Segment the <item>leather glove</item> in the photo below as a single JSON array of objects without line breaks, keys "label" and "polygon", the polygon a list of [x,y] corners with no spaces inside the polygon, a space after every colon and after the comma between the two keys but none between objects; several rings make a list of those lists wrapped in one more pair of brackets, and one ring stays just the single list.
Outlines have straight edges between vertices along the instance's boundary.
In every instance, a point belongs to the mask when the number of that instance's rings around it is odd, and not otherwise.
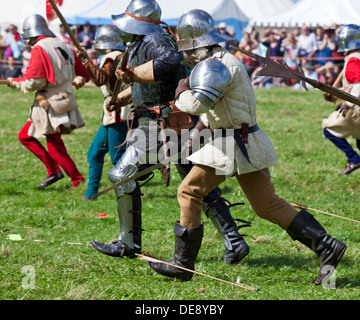
[{"label": "leather glove", "polygon": [[336,101],[336,97],[332,95],[329,93],[325,93],[323,96],[326,101],[332,102]]},{"label": "leather glove", "polygon": [[134,81],[134,68],[127,66],[125,70],[124,71],[119,69],[118,68],[115,72],[116,77],[123,82],[127,84],[132,84]]},{"label": "leather glove", "polygon": [[125,90],[119,93],[115,102],[115,104],[110,104],[112,97],[108,97],[105,101],[105,107],[107,111],[111,112],[120,110],[121,107],[128,105],[131,101],[131,89],[130,87]]},{"label": "leather glove", "polygon": [[[191,131],[189,136],[186,142],[185,147],[187,151],[187,155],[191,155],[193,152],[192,148],[193,146],[193,141],[197,139],[199,139],[199,133],[205,128],[207,128],[205,124],[203,123],[201,119],[200,118],[194,127]],[[197,144],[198,147],[200,147],[200,142],[201,142],[200,140]]]},{"label": "leather glove", "polygon": [[346,115],[350,108],[350,106],[349,106],[344,103],[340,103],[336,108],[335,111],[338,111],[340,115],[341,114],[344,117],[346,117]]},{"label": "leather glove", "polygon": [[187,77],[179,80],[178,85],[175,92],[175,99],[173,100],[177,100],[176,99],[181,93],[185,91],[190,90],[189,77]]},{"label": "leather glove", "polygon": [[19,88],[17,86],[17,83],[12,80],[15,78],[9,77],[5,80],[7,80],[10,82],[6,85],[11,88],[15,89]]},{"label": "leather glove", "polygon": [[120,101],[118,100],[115,101],[115,104],[111,104],[111,100],[112,98],[111,96],[109,97],[105,100],[105,107],[108,112],[117,111],[120,109],[121,105],[120,106]]},{"label": "leather glove", "polygon": [[85,65],[90,62],[90,57],[88,55],[86,50],[84,49],[81,50],[81,51],[76,48],[76,53],[78,57],[81,61],[83,65]]},{"label": "leather glove", "polygon": [[72,82],[72,85],[76,87],[76,89],[78,89],[84,86],[86,82],[86,79],[80,76],[78,76],[74,78]]}]

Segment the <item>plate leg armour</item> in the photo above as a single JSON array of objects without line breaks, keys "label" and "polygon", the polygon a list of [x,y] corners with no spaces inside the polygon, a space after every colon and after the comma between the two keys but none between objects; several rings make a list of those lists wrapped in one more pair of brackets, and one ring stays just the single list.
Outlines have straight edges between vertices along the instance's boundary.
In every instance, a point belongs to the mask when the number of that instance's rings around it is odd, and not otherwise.
[{"label": "plate leg armour", "polygon": [[[116,257],[121,257],[126,256],[131,257],[135,257],[134,253],[141,253],[141,232],[143,232],[141,218],[141,194],[139,184],[135,181],[131,181],[116,188],[115,190],[120,228],[120,232],[118,240],[108,245],[93,241],[91,242],[95,249],[104,254]],[[140,157],[145,153],[132,146],[130,146],[126,151],[115,167],[110,170],[108,174],[109,180],[114,183],[121,181],[130,177],[137,173],[138,169],[137,164]]]}]

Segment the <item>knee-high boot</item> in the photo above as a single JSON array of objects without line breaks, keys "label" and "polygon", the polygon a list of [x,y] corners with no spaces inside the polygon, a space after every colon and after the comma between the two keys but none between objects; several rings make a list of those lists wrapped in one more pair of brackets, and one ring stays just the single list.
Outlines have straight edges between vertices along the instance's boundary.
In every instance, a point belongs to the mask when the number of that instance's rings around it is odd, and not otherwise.
[{"label": "knee-high boot", "polygon": [[[250,249],[243,237],[238,230],[243,227],[250,227],[252,223],[242,220],[233,218],[230,212],[230,207],[234,206],[239,204],[227,204],[225,199],[221,197],[221,192],[219,188],[216,188],[204,197],[204,203],[203,207],[206,215],[209,217],[222,237],[225,248],[224,259],[223,261],[230,264],[237,264],[248,255]],[[245,223],[244,225],[237,227],[236,221]]]},{"label": "knee-high boot", "polygon": [[289,226],[287,230],[288,234],[292,237],[293,240],[297,240],[315,252],[320,259],[320,271],[318,277],[315,282],[316,285],[320,285],[324,280],[328,278],[334,270],[345,252],[347,246],[339,240],[328,235],[326,231],[316,219],[311,214],[302,209]]},{"label": "knee-high boot", "polygon": [[[179,222],[175,222],[174,230],[173,231],[175,235],[175,247],[174,258],[165,262],[175,265],[189,269],[194,270],[194,264],[198,254],[201,244],[203,236],[203,227],[202,223],[199,227],[191,228],[187,228],[181,225]],[[187,281],[191,280],[193,273],[183,270],[161,263],[149,262],[150,267],[155,271],[160,274],[168,277],[177,278],[182,280]]]}]

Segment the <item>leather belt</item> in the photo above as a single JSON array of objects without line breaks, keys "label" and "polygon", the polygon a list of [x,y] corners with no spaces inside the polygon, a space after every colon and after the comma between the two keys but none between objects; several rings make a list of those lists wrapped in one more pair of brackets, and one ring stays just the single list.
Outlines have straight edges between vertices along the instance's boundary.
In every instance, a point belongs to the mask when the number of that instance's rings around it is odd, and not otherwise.
[{"label": "leather belt", "polygon": [[[261,169],[260,169],[253,165],[249,158],[246,146],[245,145],[248,141],[248,134],[254,133],[260,129],[258,125],[256,124],[253,126],[249,127],[247,123],[242,123],[242,128],[234,129],[234,138],[242,153],[251,166],[252,166],[263,173],[271,178],[273,178],[271,176]],[[222,137],[226,137],[226,129],[221,128],[216,130],[221,130]]]}]

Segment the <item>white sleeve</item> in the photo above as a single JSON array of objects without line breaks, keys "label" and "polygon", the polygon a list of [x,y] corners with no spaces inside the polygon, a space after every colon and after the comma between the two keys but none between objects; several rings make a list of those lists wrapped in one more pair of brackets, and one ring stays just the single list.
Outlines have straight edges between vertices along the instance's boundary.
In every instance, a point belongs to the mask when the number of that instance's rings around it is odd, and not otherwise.
[{"label": "white sleeve", "polygon": [[179,95],[175,101],[175,106],[180,110],[184,112],[196,115],[201,115],[199,114],[207,113],[210,109],[193,96],[190,90],[186,90]]},{"label": "white sleeve", "polygon": [[33,91],[39,91],[47,86],[47,79],[45,78],[39,78],[37,79],[28,79],[24,81],[18,82],[12,82],[16,85],[17,89],[25,93],[27,93]]}]

